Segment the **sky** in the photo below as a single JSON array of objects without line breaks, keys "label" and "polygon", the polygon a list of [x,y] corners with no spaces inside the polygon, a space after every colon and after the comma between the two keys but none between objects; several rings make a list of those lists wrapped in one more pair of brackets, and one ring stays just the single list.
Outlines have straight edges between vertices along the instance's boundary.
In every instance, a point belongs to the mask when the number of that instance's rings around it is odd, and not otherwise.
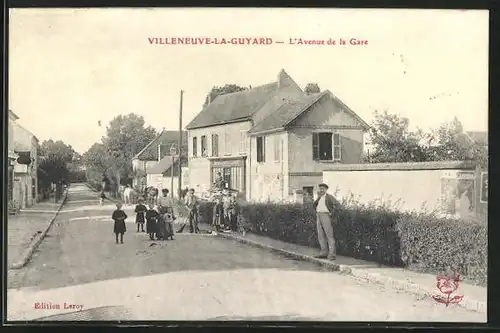
[{"label": "sky", "polygon": [[[9,108],[21,118],[17,121],[42,140],[62,140],[82,154],[105,134],[105,127],[114,116],[135,113],[143,116],[147,124],[159,129],[178,130],[180,91],[184,89],[183,108],[183,127],[201,111],[206,95],[214,85],[232,83],[244,86],[255,86],[275,81],[282,68],[302,87],[311,82],[318,83],[322,90],[328,89],[367,122],[372,123],[374,110],[387,111],[409,118],[411,128],[430,129],[457,116],[467,130],[487,130],[488,118],[488,12],[473,10],[357,9],[273,9],[137,8],[91,9],[11,9],[9,19]],[[207,37],[211,38],[262,37],[273,39],[271,45],[162,45],[149,43],[154,38],[166,39],[174,37]],[[306,40],[336,40],[337,45],[291,45],[290,41],[299,38]],[[368,41],[368,45],[348,45],[351,38]],[[338,45],[341,38],[347,41],[347,45]]]}]

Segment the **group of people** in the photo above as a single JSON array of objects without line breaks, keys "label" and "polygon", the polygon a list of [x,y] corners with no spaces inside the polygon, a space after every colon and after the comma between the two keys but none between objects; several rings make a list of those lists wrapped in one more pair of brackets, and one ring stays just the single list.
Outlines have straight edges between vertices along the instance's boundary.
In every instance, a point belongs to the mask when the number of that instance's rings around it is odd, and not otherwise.
[{"label": "group of people", "polygon": [[[138,203],[135,208],[136,218],[137,232],[146,232],[149,236],[150,240],[163,240],[174,239],[174,232],[173,223],[176,219],[172,201],[168,196],[169,190],[165,188],[162,192],[163,196],[158,199],[158,205],[149,204],[145,205],[143,198],[139,198]],[[128,217],[122,209],[122,203],[117,203],[116,206],[117,209],[113,212],[112,217],[114,224],[114,228],[113,230],[116,237],[116,244],[120,243],[123,244],[123,236],[127,230],[125,221]],[[145,224],[147,228],[143,228]]]},{"label": "group of people", "polygon": [[218,231],[237,231],[237,223],[238,207],[235,196],[228,190],[227,185],[220,172],[219,171],[213,185],[217,192],[214,196],[215,205],[213,211],[213,227]]},{"label": "group of people", "polygon": [[[174,205],[172,200],[169,196],[169,189],[162,189],[162,196],[158,198],[156,204],[149,202],[145,204],[143,197],[139,198],[138,203],[135,208],[137,232],[144,232],[148,234],[150,240],[174,240],[174,232],[173,223],[177,218],[174,209]],[[194,189],[190,189],[185,196],[184,203],[188,210],[188,219],[191,233],[199,233],[198,222],[198,210],[199,202],[194,193]],[[116,237],[116,243],[123,243],[123,237],[126,231],[126,225],[125,221],[128,217],[122,209],[122,203],[116,203],[116,209],[111,216],[114,223],[114,233]],[[101,202],[106,197],[101,194]]]},{"label": "group of people", "polygon": [[237,231],[237,207],[236,198],[225,189],[224,189],[215,196],[215,203],[213,211],[213,225],[217,231]]},{"label": "group of people", "polygon": [[[173,223],[176,219],[172,205],[161,204],[156,206],[150,205],[144,205],[144,201],[141,197],[135,208],[136,218],[137,232],[144,232],[148,233],[150,240],[164,240],[173,239],[174,234]],[[165,196],[168,195],[168,190],[165,190],[164,195],[165,199],[171,199]],[[146,229],[144,229],[144,224],[146,224]]]}]

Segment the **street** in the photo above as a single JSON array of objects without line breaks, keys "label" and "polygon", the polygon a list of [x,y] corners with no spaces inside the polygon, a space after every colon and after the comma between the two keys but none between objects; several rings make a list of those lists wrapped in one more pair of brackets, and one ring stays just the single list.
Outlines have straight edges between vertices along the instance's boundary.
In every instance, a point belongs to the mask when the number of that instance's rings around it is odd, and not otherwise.
[{"label": "street", "polygon": [[63,306],[59,309],[36,309],[34,303],[81,305],[82,310],[104,306],[122,306],[128,308],[128,312],[114,315],[106,320],[238,320],[242,319],[356,321],[460,321],[479,322],[485,320],[486,314],[473,312],[454,306],[446,307],[429,299],[423,299],[359,281],[351,277],[328,271],[311,263],[289,259],[267,251],[210,235],[178,234],[173,241],[150,241],[146,233],[136,232],[132,206],[124,207],[128,218],[124,244],[115,244],[111,214],[115,207],[109,202],[102,207],[98,206],[97,193],[91,192],[83,183],[70,186],[68,200],[55,223],[27,266],[19,270],[13,270],[8,272],[8,320],[27,320],[74,311]]}]

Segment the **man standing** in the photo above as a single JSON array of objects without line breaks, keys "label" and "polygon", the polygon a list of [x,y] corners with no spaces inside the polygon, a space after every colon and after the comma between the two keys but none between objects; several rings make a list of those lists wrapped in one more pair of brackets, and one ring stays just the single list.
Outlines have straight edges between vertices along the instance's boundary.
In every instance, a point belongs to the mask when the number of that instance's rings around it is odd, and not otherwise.
[{"label": "man standing", "polygon": [[315,258],[326,258],[330,260],[336,260],[336,253],[334,233],[332,223],[332,218],[335,210],[338,206],[338,201],[331,195],[327,193],[328,186],[322,182],[319,186],[318,198],[314,201],[313,206],[317,214],[317,223],[318,239],[321,249],[320,254]]},{"label": "man standing", "polygon": [[199,232],[198,225],[198,204],[199,206],[198,200],[194,194],[195,190],[191,188],[186,196],[185,201],[185,203],[189,211],[188,218],[189,219],[190,231],[192,233],[197,233]]}]

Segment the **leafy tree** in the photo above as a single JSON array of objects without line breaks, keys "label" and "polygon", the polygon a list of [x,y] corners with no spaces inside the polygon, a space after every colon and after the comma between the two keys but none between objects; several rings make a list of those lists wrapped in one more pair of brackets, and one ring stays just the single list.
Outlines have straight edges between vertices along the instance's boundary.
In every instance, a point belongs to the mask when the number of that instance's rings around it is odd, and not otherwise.
[{"label": "leafy tree", "polygon": [[374,151],[370,155],[370,163],[403,162],[422,162],[428,160],[427,150],[420,144],[425,135],[420,129],[415,132],[409,132],[409,119],[383,111],[383,113],[375,112],[375,117],[370,130],[371,141],[374,147]]},{"label": "leafy tree", "polygon": [[116,117],[112,120],[107,128],[107,136],[103,139],[103,143],[106,150],[111,158],[112,162],[109,166],[117,179],[117,183],[120,184],[120,177],[128,177],[132,175],[132,168],[131,161],[133,157],[157,136],[156,130],[150,126],[145,127],[145,122],[143,117],[132,113],[124,116],[120,115]]},{"label": "leafy tree", "polygon": [[213,101],[217,96],[246,90],[249,88],[242,87],[235,84],[227,84],[223,86],[214,86],[208,94],[202,107],[206,107],[209,103],[209,101]]},{"label": "leafy tree", "polygon": [[104,176],[117,185],[121,183],[122,179],[128,178],[133,175],[131,161],[133,157],[157,136],[156,130],[150,126],[146,126],[143,117],[132,113],[124,116],[120,115],[112,120],[107,127],[107,131],[106,136],[102,138],[102,143],[95,143],[83,156],[84,163],[88,169],[87,175],[101,178],[93,180],[100,182]]},{"label": "leafy tree", "polygon": [[69,172],[68,165],[72,160],[75,153],[74,149],[69,145],[65,144],[62,140],[54,141],[51,139],[42,142],[39,149],[40,161],[39,165],[48,175],[49,181],[56,182],[67,178]]},{"label": "leafy tree", "polygon": [[307,95],[316,93],[320,93],[322,91],[317,83],[308,83],[305,88],[304,91]]},{"label": "leafy tree", "polygon": [[488,154],[487,147],[472,141],[468,135],[463,130],[463,126],[456,116],[452,121],[443,124],[429,134],[430,140],[433,140],[435,144],[429,148],[429,155],[432,159],[437,161],[450,160],[456,160],[463,161],[468,160],[477,162],[484,167],[486,167],[488,162]]}]

